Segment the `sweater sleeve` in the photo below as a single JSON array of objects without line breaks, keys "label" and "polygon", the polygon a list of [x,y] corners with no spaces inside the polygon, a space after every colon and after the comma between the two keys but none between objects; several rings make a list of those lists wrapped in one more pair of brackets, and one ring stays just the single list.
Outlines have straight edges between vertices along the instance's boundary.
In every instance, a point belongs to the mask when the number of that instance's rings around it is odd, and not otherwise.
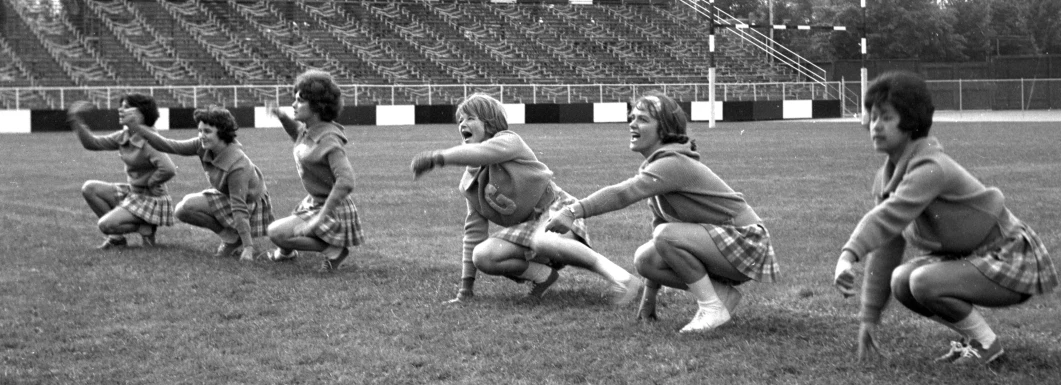
[{"label": "sweater sleeve", "polygon": [[891,278],[893,270],[901,264],[905,246],[905,240],[901,237],[896,237],[880,247],[869,253],[865,266],[862,290],[860,319],[864,322],[876,324],[880,322],[881,315],[891,296]]},{"label": "sweater sleeve", "polygon": [[148,180],[148,187],[154,190],[158,193],[162,191],[162,186],[176,175],[176,167],[170,157],[157,151],[152,151],[150,157],[150,161],[156,167],[156,171],[152,174]]},{"label": "sweater sleeve", "polygon": [[337,138],[333,139],[329,139],[329,141],[334,140],[336,143],[328,145],[335,147],[329,150],[326,156],[335,181],[333,186],[333,190],[337,188],[345,189],[348,191],[353,189],[355,185],[355,175],[352,166],[346,153],[341,144],[339,143]]},{"label": "sweater sleeve", "polygon": [[71,121],[75,132],[81,144],[86,150],[95,151],[111,151],[118,150],[120,146],[123,131],[117,131],[107,135],[99,136],[92,134],[84,123],[79,120]]},{"label": "sweater sleeve", "polygon": [[[890,194],[885,195],[881,201],[863,217],[842,249],[849,250],[861,259],[868,253],[876,249],[892,239],[901,236],[902,230],[917,218],[933,200],[937,198],[946,186],[946,179],[941,166],[934,160],[924,159],[916,164],[911,164],[897,188]],[[876,183],[888,183],[882,179]]]},{"label": "sweater sleeve", "polygon": [[475,211],[472,207],[470,203],[467,203],[467,213],[464,228],[462,263],[462,278],[475,278],[477,271],[473,263],[473,251],[476,246],[486,240],[489,226],[487,219]]},{"label": "sweater sleeve", "polygon": [[285,132],[293,141],[298,139],[299,129],[303,127],[302,123],[294,120],[290,117],[285,114],[282,114],[277,117],[285,131]]},{"label": "sweater sleeve", "polygon": [[235,229],[244,245],[252,245],[253,240],[250,229],[249,220],[250,215],[246,199],[249,188],[249,179],[254,171],[246,168],[239,168],[234,170],[228,175],[227,182],[229,203],[231,208]]},{"label": "sweater sleeve", "polygon": [[580,201],[584,210],[583,217],[590,217],[621,209],[642,200],[674,190],[676,186],[672,183],[672,178],[667,178],[647,167],[637,175],[620,183],[603,188]]},{"label": "sweater sleeve", "polygon": [[199,138],[197,137],[185,140],[179,141],[163,137],[156,132],[145,130],[141,135],[152,147],[162,152],[186,156],[198,155],[198,152],[202,146]]},{"label": "sweater sleeve", "polygon": [[523,156],[530,156],[534,154],[523,154],[530,150],[518,135],[498,135],[481,143],[465,144],[440,151],[446,165],[480,166],[499,163],[519,158]]}]

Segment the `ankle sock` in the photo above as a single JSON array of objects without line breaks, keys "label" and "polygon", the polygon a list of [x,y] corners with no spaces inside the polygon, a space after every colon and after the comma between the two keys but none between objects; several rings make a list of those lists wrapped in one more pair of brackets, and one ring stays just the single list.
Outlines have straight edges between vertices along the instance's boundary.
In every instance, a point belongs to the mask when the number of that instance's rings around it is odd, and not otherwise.
[{"label": "ankle sock", "polygon": [[994,343],[997,337],[988,325],[982,315],[974,308],[967,317],[954,324],[960,330],[963,335],[967,336],[972,340],[979,342],[982,348],[987,349]]}]

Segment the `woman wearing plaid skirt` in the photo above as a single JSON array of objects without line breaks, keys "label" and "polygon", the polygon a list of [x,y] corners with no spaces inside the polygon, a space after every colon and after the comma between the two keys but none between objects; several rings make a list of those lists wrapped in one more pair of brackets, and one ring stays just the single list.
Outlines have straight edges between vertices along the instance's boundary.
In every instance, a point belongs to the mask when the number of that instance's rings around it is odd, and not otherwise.
[{"label": "woman wearing plaid skirt", "polygon": [[599,215],[624,208],[646,199],[654,215],[652,239],[636,250],[635,264],[639,273],[648,280],[638,313],[638,319],[656,320],[656,297],[661,285],[687,290],[697,298],[698,309],[693,319],[681,329],[682,333],[709,331],[729,321],[743,295],[734,287],[749,280],[773,283],[779,271],[769,235],[761,220],[740,193],[736,192],[700,160],[695,144],[686,134],[687,116],[672,98],[657,92],[650,92],[633,101],[630,117],[630,149],[646,157],[637,175],[621,183],[604,188],[554,214],[546,227],[550,231],[566,232],[573,220]]},{"label": "woman wearing plaid skirt", "polygon": [[[178,219],[191,225],[208,229],[218,234],[222,241],[214,257],[231,257],[242,247],[239,260],[252,261],[256,255],[253,238],[265,235],[268,226],[273,220],[271,205],[262,173],[242,150],[242,146],[236,139],[238,127],[234,116],[226,109],[214,105],[206,108],[194,110],[193,116],[198,125],[198,137],[180,141],[168,139],[154,132],[142,131],[144,138],[153,146],[163,152],[187,156],[197,156],[212,187],[199,193],[186,195],[176,207],[175,214]],[[143,130],[142,126],[136,130]]]},{"label": "woman wearing plaid skirt", "polygon": [[[434,168],[447,165],[466,166],[458,187],[466,199],[467,209],[464,228],[461,283],[457,297],[449,302],[458,302],[473,298],[474,281],[478,271],[506,277],[518,282],[529,282],[532,287],[527,297],[540,298],[558,280],[560,267],[568,265],[585,269],[597,274],[609,282],[607,293],[612,304],[622,306],[634,300],[642,285],[641,280],[591,248],[584,221],[574,222],[571,232],[562,235],[544,232],[545,219],[552,213],[576,200],[552,182],[552,172],[536,158],[532,150],[519,135],[509,130],[504,106],[496,99],[481,92],[470,96],[457,107],[456,118],[464,144],[446,149],[422,152],[413,158],[411,169],[417,177]],[[490,222],[502,228],[488,236]]]},{"label": "woman wearing plaid skirt", "polygon": [[[1001,190],[984,185],[944,152],[937,139],[929,136],[934,108],[926,83],[915,74],[903,72],[881,74],[867,89],[864,105],[869,112],[868,128],[874,149],[888,156],[875,177],[872,193],[877,205],[863,217],[842,249],[835,271],[834,282],[844,296],[855,295],[853,263],[866,260],[862,293],[861,324],[858,339],[858,354],[860,359],[879,354],[873,335],[891,295],[910,310],[954,330],[961,336],[937,362],[964,365],[986,364],[1003,355],[1002,344],[975,306],[1004,307],[1023,303],[1032,296],[1052,291],[1058,284],[1056,272],[1043,243],[1032,229],[1014,216],[1005,205]],[[922,252],[923,256],[901,263],[907,244]]]},{"label": "woman wearing plaid skirt", "polygon": [[[94,180],[86,181],[82,188],[82,195],[93,211],[99,218],[98,225],[101,231],[109,236],[98,249],[108,249],[127,246],[128,242],[123,234],[136,232],[141,234],[143,246],[154,246],[156,241],[155,235],[158,226],[170,226],[173,222],[173,210],[170,196],[164,184],[175,176],[175,166],[170,158],[146,143],[141,135],[131,132],[128,128],[103,136],[92,135],[81,114],[93,109],[92,105],[82,100],[73,104],[68,111],[68,120],[84,148],[91,151],[117,151],[125,166],[128,183],[111,183]],[[119,113],[120,123],[127,126],[135,124],[146,124],[145,130],[153,132],[153,126],[159,115],[156,103],[149,95],[131,94],[122,98]]]},{"label": "woman wearing plaid skirt", "polygon": [[348,140],[344,133],[344,127],[334,122],[342,108],[342,92],[329,73],[311,69],[299,75],[294,86],[295,100],[293,104],[294,117],[289,116],[277,107],[270,108],[270,113],[279,119],[285,131],[294,142],[293,152],[297,171],[308,194],[290,216],[277,220],[268,230],[268,236],[279,248],[268,255],[272,261],[281,261],[295,259],[299,250],[320,252],[325,257],[318,271],[323,273],[337,270],[352,251],[351,247],[363,244],[364,236],[353,197],[354,173],[344,147]]}]

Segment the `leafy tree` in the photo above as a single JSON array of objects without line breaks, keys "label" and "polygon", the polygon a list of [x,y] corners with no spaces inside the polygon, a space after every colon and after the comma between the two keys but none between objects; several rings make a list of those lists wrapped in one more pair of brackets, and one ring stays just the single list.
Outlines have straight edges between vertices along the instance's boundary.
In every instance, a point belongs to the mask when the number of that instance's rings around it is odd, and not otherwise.
[{"label": "leafy tree", "polygon": [[991,0],[948,0],[944,5],[953,12],[955,17],[954,32],[963,37],[966,43],[962,53],[970,60],[981,61],[994,54],[994,44],[992,40],[996,33],[991,25]]},{"label": "leafy tree", "polygon": [[1061,54],[1061,1],[1055,0],[1028,0],[1030,12],[1027,25],[1031,36],[1040,54]]}]

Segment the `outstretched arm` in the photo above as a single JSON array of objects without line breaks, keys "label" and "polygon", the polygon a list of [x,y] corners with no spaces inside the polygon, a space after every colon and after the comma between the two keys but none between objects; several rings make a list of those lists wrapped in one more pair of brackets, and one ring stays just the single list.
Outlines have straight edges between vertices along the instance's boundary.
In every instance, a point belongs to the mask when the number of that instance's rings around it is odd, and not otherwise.
[{"label": "outstretched arm", "polygon": [[269,113],[274,116],[280,121],[283,128],[289,137],[293,140],[297,139],[298,131],[302,123],[296,121],[285,113],[277,106],[271,106],[267,109]]},{"label": "outstretched arm", "polygon": [[523,157],[533,160],[533,155],[523,141],[517,135],[499,135],[480,143],[474,143],[464,144],[446,149],[422,152],[414,156],[410,167],[414,174],[414,178],[418,178],[423,174],[435,168],[447,165],[472,166],[480,166],[499,163]]},{"label": "outstretched arm", "polygon": [[169,139],[162,136],[155,131],[139,123],[131,123],[127,126],[131,133],[138,133],[154,148],[162,152],[186,156],[197,155],[201,145],[200,141],[198,137],[180,141]]},{"label": "outstretched arm", "polygon": [[121,131],[116,132],[105,136],[94,136],[80,114],[95,109],[92,105],[85,101],[76,101],[68,110],[68,116],[67,120],[71,128],[75,133],[84,148],[91,151],[96,151],[117,150],[120,145]]}]

